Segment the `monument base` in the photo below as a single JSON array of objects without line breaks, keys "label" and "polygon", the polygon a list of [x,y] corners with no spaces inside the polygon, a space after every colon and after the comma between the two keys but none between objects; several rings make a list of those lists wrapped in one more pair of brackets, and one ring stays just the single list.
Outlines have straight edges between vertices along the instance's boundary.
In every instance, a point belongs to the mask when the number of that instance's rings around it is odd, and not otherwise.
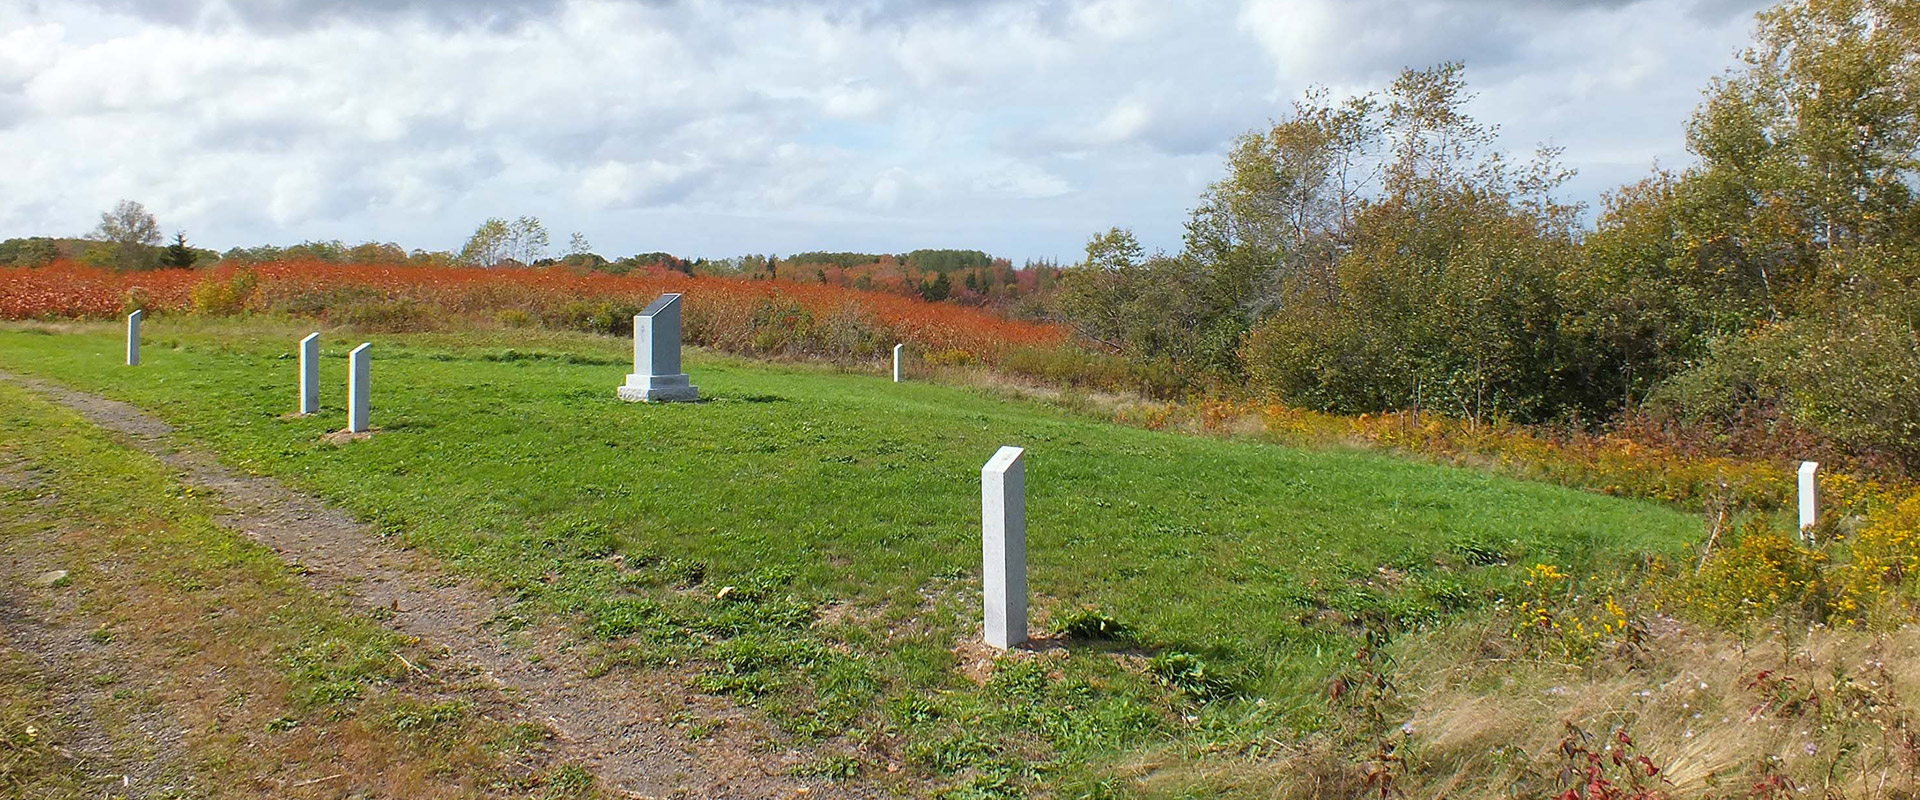
[{"label": "monument base", "polygon": [[690,377],[685,374],[649,376],[629,374],[625,385],[618,387],[617,394],[620,399],[631,402],[685,402],[698,400],[698,388],[690,383]]}]

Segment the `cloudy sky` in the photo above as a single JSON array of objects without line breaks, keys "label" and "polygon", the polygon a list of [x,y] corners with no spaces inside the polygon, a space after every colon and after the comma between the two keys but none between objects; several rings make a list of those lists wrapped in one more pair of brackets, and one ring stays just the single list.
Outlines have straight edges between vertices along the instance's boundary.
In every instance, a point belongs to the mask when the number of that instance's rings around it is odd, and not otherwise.
[{"label": "cloudy sky", "polygon": [[1709,79],[1733,63],[1763,3],[1740,0],[702,0],[0,0],[0,236],[82,234],[120,197],[144,202],[166,228],[210,248],[319,239],[395,241],[409,248],[453,249],[487,216],[539,216],[561,241],[580,230],[607,256],[659,249],[694,257],[824,249],[898,252],[919,247],[975,247],[1013,258],[1074,258],[1094,230],[1131,226],[1151,248],[1178,248],[1180,225],[1199,191],[1220,174],[1222,150],[1235,135],[1274,120],[1311,84],[1346,93],[1380,87],[1402,66],[1464,61],[1480,118],[1500,124],[1507,147],[1563,146],[1582,199],[1662,165],[1687,164],[1680,127]]}]

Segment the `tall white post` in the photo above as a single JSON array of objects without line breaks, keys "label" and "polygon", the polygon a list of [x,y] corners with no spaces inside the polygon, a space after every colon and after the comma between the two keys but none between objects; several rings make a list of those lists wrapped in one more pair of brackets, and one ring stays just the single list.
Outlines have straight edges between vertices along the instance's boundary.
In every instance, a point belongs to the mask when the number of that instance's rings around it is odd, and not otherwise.
[{"label": "tall white post", "polygon": [[315,332],[300,340],[299,361],[299,413],[303,415],[316,413],[319,409],[319,333]]},{"label": "tall white post", "polygon": [[983,545],[983,578],[986,644],[1001,649],[1008,649],[1024,642],[1028,639],[1027,614],[1026,536],[1023,448],[1007,446],[1000,448],[982,470]]},{"label": "tall white post", "polygon": [[367,431],[369,427],[370,397],[370,343],[364,343],[350,352],[350,371],[348,388],[349,398],[349,413],[348,432],[359,433]]},{"label": "tall white post", "polygon": [[897,344],[893,349],[893,381],[897,383],[902,381],[902,360],[904,344]]},{"label": "tall white post", "polygon": [[1818,494],[1817,473],[1820,466],[1817,462],[1803,461],[1798,470],[1799,525],[1803,539],[1811,539],[1810,530],[1818,523]]},{"label": "tall white post", "polygon": [[617,397],[632,402],[694,401],[698,399],[698,388],[691,384],[689,376],[681,372],[680,360],[682,333],[679,293],[669,293],[661,296],[634,318],[635,367],[624,385],[617,388]]},{"label": "tall white post", "polygon": [[144,316],[144,309],[133,311],[127,318],[127,330],[126,363],[130,366],[138,366],[141,362],[141,327]]}]

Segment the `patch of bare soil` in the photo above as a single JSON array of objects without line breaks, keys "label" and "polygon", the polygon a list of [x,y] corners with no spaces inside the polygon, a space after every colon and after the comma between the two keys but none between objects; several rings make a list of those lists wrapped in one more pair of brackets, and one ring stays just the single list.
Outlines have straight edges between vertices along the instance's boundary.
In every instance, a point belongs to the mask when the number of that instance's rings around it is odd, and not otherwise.
[{"label": "patch of bare soil", "polygon": [[984,686],[990,682],[1000,663],[1037,662],[1049,665],[1066,660],[1070,655],[1065,641],[1056,637],[1035,637],[1015,647],[1004,651],[975,638],[968,638],[956,643],[952,649],[957,661],[957,671],[976,685]]},{"label": "patch of bare soil", "polygon": [[344,445],[353,442],[370,440],[378,429],[360,432],[354,432],[343,429],[325,434],[320,438],[325,442],[338,446]]},{"label": "patch of bare soil", "polygon": [[[505,607],[493,593],[451,574],[431,556],[398,548],[342,512],[268,477],[240,475],[218,464],[210,454],[181,447],[168,438],[172,427],[131,405],[0,371],[0,378],[28,387],[67,406],[180,471],[185,482],[212,491],[226,512],[218,521],[270,547],[302,573],[304,582],[321,591],[341,595],[352,607],[432,646],[440,656],[417,667],[426,673],[491,680],[517,701],[525,717],[553,729],[561,755],[590,769],[611,789],[636,797],[747,798],[807,796],[868,796],[868,791],[800,782],[787,776],[788,769],[809,759],[805,752],[771,745],[752,715],[687,690],[686,675],[614,673],[596,677],[592,665],[575,650],[573,635],[550,626],[508,638],[491,624]],[[689,713],[721,722],[714,733],[694,743],[676,731],[671,720]]]}]

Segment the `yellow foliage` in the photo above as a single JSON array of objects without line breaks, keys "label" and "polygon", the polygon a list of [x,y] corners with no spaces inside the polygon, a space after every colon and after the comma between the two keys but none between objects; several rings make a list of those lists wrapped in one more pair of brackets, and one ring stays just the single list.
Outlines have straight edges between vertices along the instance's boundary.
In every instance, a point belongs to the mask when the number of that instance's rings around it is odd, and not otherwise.
[{"label": "yellow foliage", "polygon": [[253,295],[257,284],[257,277],[252,270],[243,268],[224,276],[217,274],[210,275],[193,286],[190,295],[190,302],[195,313],[210,315],[233,315],[245,310],[247,302]]},{"label": "yellow foliage", "polygon": [[1518,602],[1512,607],[1510,636],[1535,650],[1575,660],[1585,660],[1603,651],[1606,646],[1630,641],[1639,634],[1632,623],[1633,616],[1614,593],[1590,596],[1580,592],[1572,576],[1552,564],[1537,564],[1528,568]]},{"label": "yellow foliage", "polygon": [[1834,613],[1856,624],[1871,624],[1875,618],[1908,618],[1908,614],[1874,614],[1877,610],[1914,599],[1918,593],[1911,578],[1920,573],[1920,493],[1916,493],[1895,504],[1883,504],[1869,515],[1866,523],[1848,544],[1849,560],[1835,569],[1832,576],[1835,586]]},{"label": "yellow foliage", "polygon": [[1749,525],[1727,548],[1711,557],[1697,574],[1683,578],[1670,587],[1668,603],[1680,612],[1720,626],[1737,626],[1767,618],[1791,606],[1804,606],[1818,618],[1826,605],[1827,590],[1823,568],[1828,559],[1825,552],[1803,545],[1796,537],[1776,531],[1757,521]]}]

